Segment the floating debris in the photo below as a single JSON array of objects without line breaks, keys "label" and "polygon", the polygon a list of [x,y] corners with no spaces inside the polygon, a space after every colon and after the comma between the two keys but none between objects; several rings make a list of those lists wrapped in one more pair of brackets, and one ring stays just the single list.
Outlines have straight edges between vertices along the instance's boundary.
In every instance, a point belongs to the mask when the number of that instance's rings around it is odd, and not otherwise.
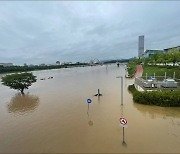
[{"label": "floating debris", "polygon": [[48,79],[51,79],[55,77],[53,77],[48,77]]}]

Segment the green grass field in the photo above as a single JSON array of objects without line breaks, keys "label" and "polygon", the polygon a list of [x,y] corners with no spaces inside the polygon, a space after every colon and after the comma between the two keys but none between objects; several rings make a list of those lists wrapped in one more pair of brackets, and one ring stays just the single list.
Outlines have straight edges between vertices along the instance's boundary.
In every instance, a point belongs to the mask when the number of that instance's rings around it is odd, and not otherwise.
[{"label": "green grass field", "polygon": [[176,66],[175,67],[169,66],[143,66],[143,77],[146,76],[146,72],[147,74],[147,76],[154,76],[154,72],[155,74],[155,76],[165,76],[165,71],[166,73],[167,78],[173,78],[174,71],[175,73],[175,77],[176,79],[180,79],[180,67]]}]

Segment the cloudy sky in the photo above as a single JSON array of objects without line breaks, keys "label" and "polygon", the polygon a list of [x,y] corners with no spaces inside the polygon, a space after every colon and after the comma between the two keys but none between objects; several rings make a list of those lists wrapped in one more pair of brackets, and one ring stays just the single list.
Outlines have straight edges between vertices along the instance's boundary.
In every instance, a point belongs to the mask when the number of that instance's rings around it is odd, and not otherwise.
[{"label": "cloudy sky", "polygon": [[161,49],[180,45],[180,2],[176,1],[172,2],[168,1],[152,1],[154,2],[146,1],[72,1],[64,2],[66,1],[24,1],[26,2],[18,1],[0,1],[0,62],[12,62],[15,64],[28,64],[53,63],[57,61],[70,61],[74,62],[78,61],[82,62],[97,58],[101,60],[105,59],[128,58],[137,56],[138,48],[138,35],[145,35],[145,49]]}]

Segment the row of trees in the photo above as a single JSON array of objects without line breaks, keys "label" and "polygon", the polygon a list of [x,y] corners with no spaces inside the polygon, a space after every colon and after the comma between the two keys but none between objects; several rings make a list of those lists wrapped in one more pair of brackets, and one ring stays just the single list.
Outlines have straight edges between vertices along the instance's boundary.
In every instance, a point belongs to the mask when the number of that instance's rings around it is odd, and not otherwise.
[{"label": "row of trees", "polygon": [[39,65],[31,66],[12,66],[6,67],[0,66],[0,73],[16,72],[20,72],[31,71],[40,70],[53,69],[57,69],[62,68],[73,67],[80,66],[89,65],[86,63],[78,63],[74,64],[69,64],[61,65],[57,64],[59,65],[45,66],[47,65],[43,66],[37,66]]},{"label": "row of trees", "polygon": [[[23,73],[19,73],[9,74],[5,76],[3,76],[1,80],[2,84],[9,87],[9,88],[17,90],[21,92],[21,94],[24,94],[24,90],[29,88],[31,85],[37,81],[37,77],[32,74],[33,73],[24,72]],[[81,62],[74,64],[61,65],[47,66],[18,66],[4,67],[0,67],[0,73],[9,72],[14,72],[31,71],[35,70],[50,69],[54,69],[63,68],[69,66],[80,66],[89,65],[86,63],[79,63]],[[55,63],[60,64],[60,62],[58,61]]]},{"label": "row of trees", "polygon": [[152,65],[163,64],[166,66],[169,63],[173,63],[173,67],[176,63],[180,63],[180,52],[176,50],[170,50],[169,52],[165,53],[155,53],[155,54],[148,57],[147,58],[137,59],[135,61],[137,64],[144,63],[145,65],[150,64]]}]

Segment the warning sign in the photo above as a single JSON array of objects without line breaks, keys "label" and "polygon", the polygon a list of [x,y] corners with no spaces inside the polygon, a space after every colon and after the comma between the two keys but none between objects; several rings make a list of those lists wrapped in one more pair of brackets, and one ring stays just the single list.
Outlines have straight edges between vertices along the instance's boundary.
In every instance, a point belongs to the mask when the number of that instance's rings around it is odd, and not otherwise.
[{"label": "warning sign", "polygon": [[127,123],[127,120],[125,118],[120,118],[119,120],[121,125],[122,124],[124,127]]}]

